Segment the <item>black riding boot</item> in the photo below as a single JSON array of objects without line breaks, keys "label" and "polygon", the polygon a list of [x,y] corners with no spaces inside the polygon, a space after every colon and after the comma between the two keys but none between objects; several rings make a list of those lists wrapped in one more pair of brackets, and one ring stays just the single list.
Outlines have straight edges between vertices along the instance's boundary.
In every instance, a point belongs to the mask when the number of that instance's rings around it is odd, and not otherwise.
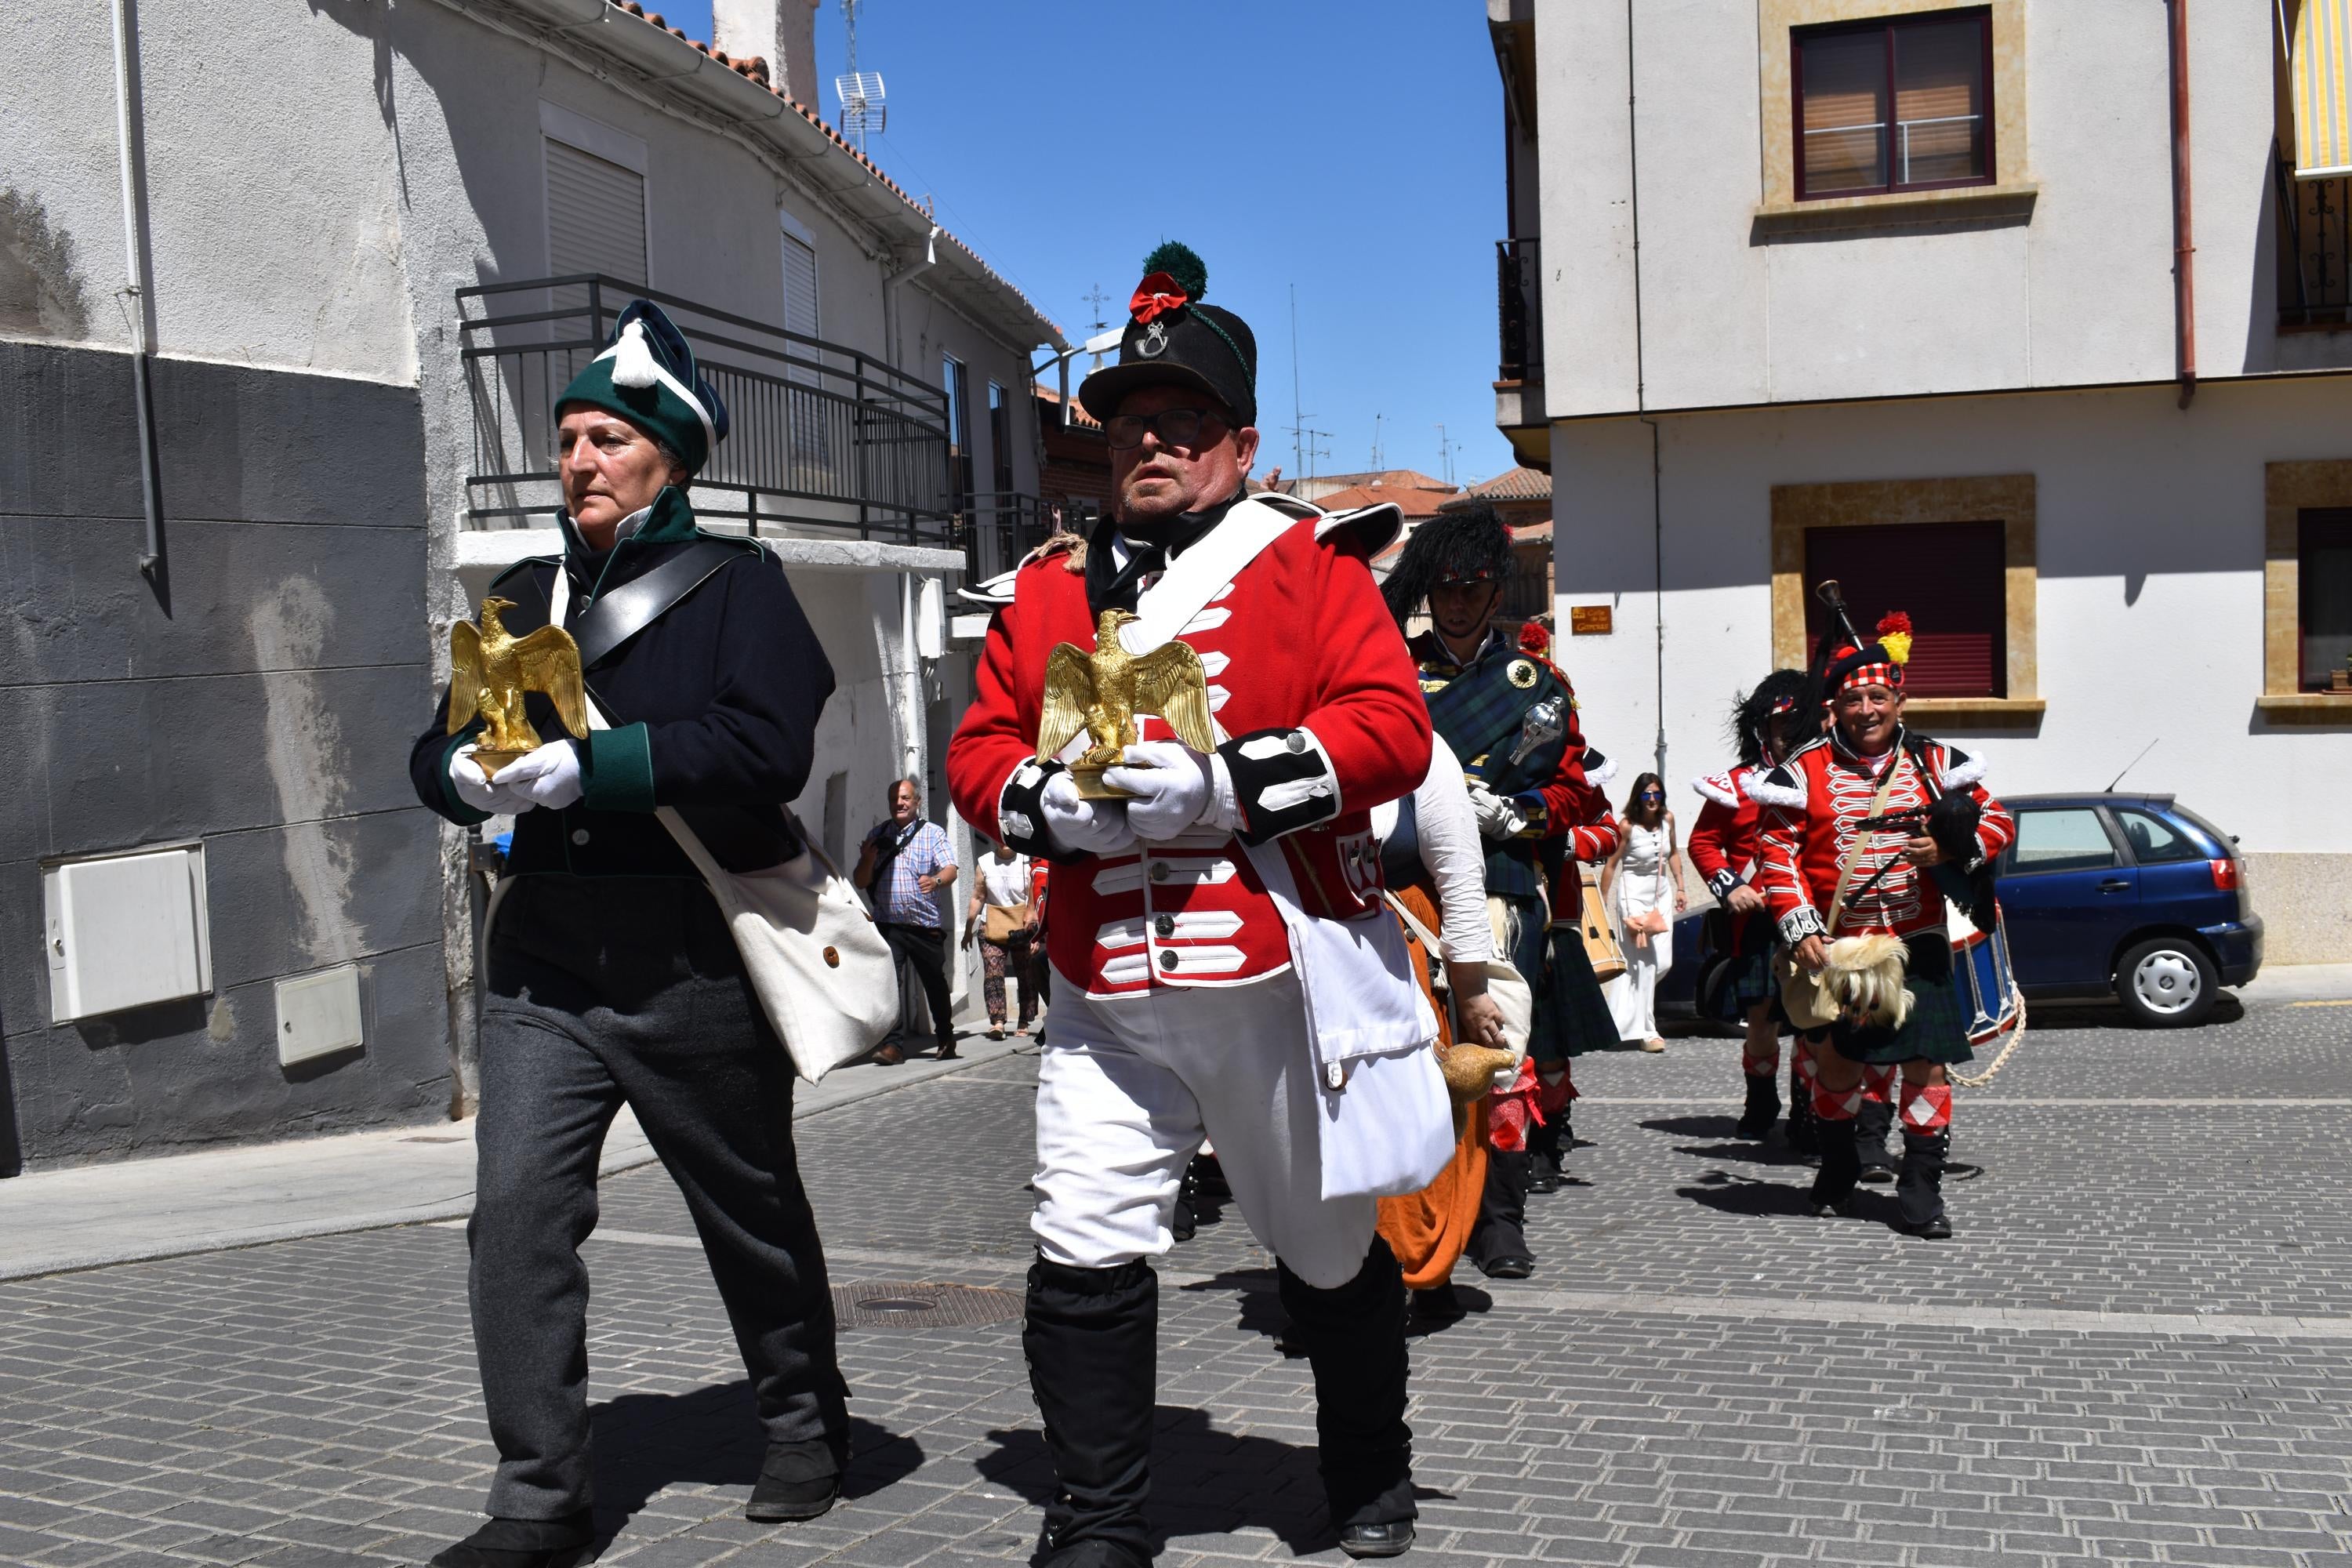
[{"label": "black riding boot", "polygon": [[1819,1119],[1813,1106],[1810,1090],[1792,1061],[1788,1110],[1787,1141],[1792,1151],[1801,1155],[1812,1155],[1818,1152],[1818,1135]]},{"label": "black riding boot", "polygon": [[1034,1396],[1059,1484],[1045,1518],[1050,1568],[1147,1568],[1152,1542],[1144,1518],[1156,1392],[1157,1275],[1141,1260],[1106,1269],[1074,1268],[1040,1259],[1029,1270],[1024,1342]]},{"label": "black riding boot", "polygon": [[1767,1136],[1780,1114],[1781,1108],[1775,1073],[1746,1074],[1746,1107],[1735,1129],[1737,1137],[1751,1140],[1760,1140]]},{"label": "black riding boot", "polygon": [[1524,1232],[1525,1205],[1531,1159],[1528,1152],[1490,1152],[1478,1217],[1466,1249],[1473,1261],[1490,1279],[1527,1279],[1533,1273],[1534,1260]]},{"label": "black riding boot", "polygon": [[1853,1123],[1855,1145],[1861,1169],[1861,1181],[1881,1184],[1895,1180],[1896,1163],[1887,1150],[1886,1139],[1893,1126],[1894,1108],[1891,1102],[1865,1099],[1858,1109]]},{"label": "black riding boot", "polygon": [[1949,1146],[1949,1129],[1918,1131],[1906,1129],[1903,1135],[1905,1149],[1896,1191],[1902,1227],[1910,1234],[1934,1239],[1949,1238],[1952,1231],[1940,1190]]},{"label": "black riding boot", "polygon": [[1411,1543],[1416,1512],[1411,1478],[1411,1433],[1405,1420],[1408,1366],[1405,1330],[1408,1301],[1400,1268],[1385,1241],[1375,1237],[1356,1279],[1333,1289],[1312,1289],[1283,1265],[1277,1268],[1280,1298],[1305,1342],[1316,1384],[1318,1460],[1333,1527],[1350,1556],[1392,1555]]},{"label": "black riding boot", "polygon": [[1532,1194],[1547,1194],[1559,1190],[1564,1179],[1565,1110],[1549,1121],[1529,1127],[1527,1138],[1527,1152],[1530,1158],[1528,1190]]},{"label": "black riding boot", "polygon": [[1862,1170],[1856,1141],[1850,1121],[1820,1118],[1817,1121],[1819,1131],[1820,1165],[1811,1187],[1811,1201],[1818,1215],[1841,1212],[1853,1193]]}]

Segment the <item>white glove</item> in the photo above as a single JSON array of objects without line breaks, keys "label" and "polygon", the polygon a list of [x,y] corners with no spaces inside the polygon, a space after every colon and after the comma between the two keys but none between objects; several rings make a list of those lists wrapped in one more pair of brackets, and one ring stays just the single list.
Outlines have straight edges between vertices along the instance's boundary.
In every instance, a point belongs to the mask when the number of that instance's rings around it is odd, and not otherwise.
[{"label": "white glove", "polygon": [[569,740],[546,743],[501,769],[496,784],[510,792],[520,803],[514,809],[526,810],[535,807],[562,809],[581,800],[583,791],[578,750]]},{"label": "white glove", "polygon": [[1137,837],[1128,820],[1125,802],[1088,800],[1079,795],[1074,778],[1066,772],[1056,772],[1040,793],[1045,835],[1053,845],[1065,851],[1110,856],[1133,847]]},{"label": "white glove", "polygon": [[1481,836],[1490,839],[1505,839],[1518,836],[1528,825],[1528,819],[1513,801],[1494,795],[1482,782],[1468,784],[1468,794]]},{"label": "white glove", "polygon": [[451,755],[448,776],[457,796],[473,809],[493,815],[509,815],[530,808],[530,802],[508,789],[505,777],[495,783],[486,778],[479,764],[475,761],[476,744],[470,742],[457,748]]},{"label": "white glove", "polygon": [[1127,821],[1138,838],[1154,843],[1171,839],[1201,822],[1230,830],[1238,820],[1234,788],[1222,757],[1198,752],[1179,742],[1144,742],[1126,748],[1122,763],[1105,770],[1104,784],[1132,795],[1126,804]]}]

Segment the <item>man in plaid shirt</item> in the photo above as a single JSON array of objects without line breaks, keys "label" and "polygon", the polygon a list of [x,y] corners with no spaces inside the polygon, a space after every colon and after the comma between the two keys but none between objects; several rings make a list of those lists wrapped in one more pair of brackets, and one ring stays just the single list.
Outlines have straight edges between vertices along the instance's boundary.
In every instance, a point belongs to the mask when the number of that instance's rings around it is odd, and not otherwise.
[{"label": "man in plaid shirt", "polygon": [[904,777],[892,784],[889,816],[866,835],[853,879],[869,894],[877,925],[896,955],[902,1005],[899,1025],[871,1057],[887,1066],[903,1062],[913,1006],[914,985],[919,984],[927,1000],[937,1041],[937,1059],[951,1059],[956,1054],[946,963],[949,889],[958,872],[951,844],[942,827],[921,817],[919,782]]}]

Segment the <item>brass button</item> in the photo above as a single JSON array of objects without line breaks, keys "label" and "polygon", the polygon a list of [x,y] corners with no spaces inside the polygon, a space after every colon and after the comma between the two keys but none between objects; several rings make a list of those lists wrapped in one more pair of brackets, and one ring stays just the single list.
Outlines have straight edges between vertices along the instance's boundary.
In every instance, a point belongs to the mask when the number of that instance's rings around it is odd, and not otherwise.
[{"label": "brass button", "polygon": [[1169,865],[1164,861],[1155,861],[1151,866],[1149,875],[1150,879],[1155,882],[1164,882],[1170,874]]},{"label": "brass button", "polygon": [[590,842],[591,835],[584,827],[574,830],[571,835],[571,841],[576,846],[584,846]]},{"label": "brass button", "polygon": [[1177,967],[1179,961],[1177,953],[1171,951],[1163,951],[1159,957],[1162,970],[1171,971]]},{"label": "brass button", "polygon": [[824,961],[829,967],[838,968],[840,962],[839,954],[836,948],[829,945],[823,950],[823,954]]},{"label": "brass button", "polygon": [[1175,930],[1175,924],[1172,915],[1161,914],[1155,919],[1155,929],[1159,936],[1164,939],[1172,937]]}]

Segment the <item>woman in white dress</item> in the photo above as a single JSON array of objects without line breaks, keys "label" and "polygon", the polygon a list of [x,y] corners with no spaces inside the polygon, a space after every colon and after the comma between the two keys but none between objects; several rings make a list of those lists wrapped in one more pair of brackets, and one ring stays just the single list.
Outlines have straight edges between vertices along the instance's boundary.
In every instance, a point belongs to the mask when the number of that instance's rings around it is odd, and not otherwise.
[{"label": "woman in white dress", "polygon": [[1665,1048],[1654,1017],[1657,982],[1672,965],[1672,924],[1687,904],[1677,852],[1676,827],[1659,774],[1646,772],[1634,781],[1623,811],[1624,836],[1600,878],[1604,904],[1615,911],[1628,970],[1611,998],[1621,1037],[1654,1054]]}]

